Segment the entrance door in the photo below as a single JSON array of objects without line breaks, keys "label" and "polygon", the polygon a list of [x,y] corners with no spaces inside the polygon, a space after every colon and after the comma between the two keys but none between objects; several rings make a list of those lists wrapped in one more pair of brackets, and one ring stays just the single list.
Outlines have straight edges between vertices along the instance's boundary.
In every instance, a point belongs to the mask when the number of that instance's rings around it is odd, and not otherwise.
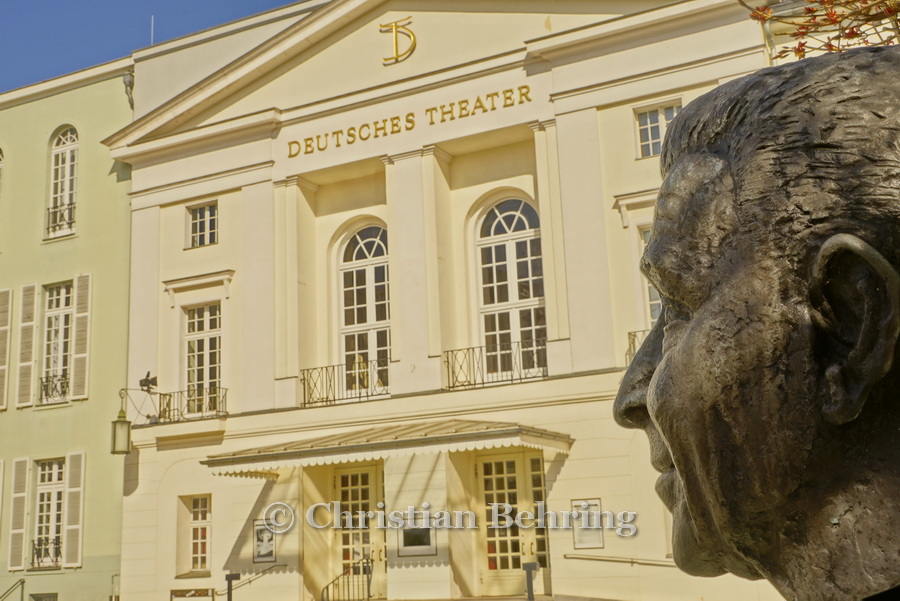
[{"label": "entrance door", "polygon": [[[334,516],[335,521],[339,520],[340,528],[335,530],[336,536],[336,547],[339,552],[339,562],[344,574],[348,574],[347,580],[353,580],[352,587],[358,588],[360,582],[365,580],[366,570],[371,569],[372,574],[371,585],[371,598],[380,599],[386,598],[386,567],[385,532],[377,528],[377,521],[371,520],[364,528],[358,512],[375,511],[377,503],[383,499],[382,484],[382,473],[378,466],[344,468],[335,471],[335,496],[340,502],[342,512],[350,512],[349,523],[345,523],[343,516]],[[372,561],[369,567],[361,561],[366,558]]]},{"label": "entrance door", "polygon": [[[537,503],[546,499],[543,459],[539,452],[522,452],[483,456],[478,459],[478,477],[483,504],[481,533],[483,541],[482,570],[483,595],[517,595],[526,592],[526,574],[522,567],[523,563],[536,562],[539,569],[532,574],[536,593],[550,593],[548,533],[545,528],[519,528],[513,523],[506,527],[492,527],[493,505],[505,503],[513,508],[508,514],[514,519],[521,510],[537,513]],[[504,521],[500,518],[498,526]]]}]

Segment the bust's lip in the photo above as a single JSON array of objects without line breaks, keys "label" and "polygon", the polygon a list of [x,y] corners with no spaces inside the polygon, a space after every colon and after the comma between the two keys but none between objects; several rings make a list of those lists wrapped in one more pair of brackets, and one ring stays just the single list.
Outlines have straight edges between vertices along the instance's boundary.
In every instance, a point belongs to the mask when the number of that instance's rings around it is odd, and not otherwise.
[{"label": "bust's lip", "polygon": [[675,468],[674,461],[661,435],[653,423],[644,428],[650,442],[651,452],[651,465],[657,471],[662,473]]},{"label": "bust's lip", "polygon": [[676,492],[677,477],[677,472],[674,467],[662,473],[657,480],[655,486],[657,494],[671,513],[674,509]]}]

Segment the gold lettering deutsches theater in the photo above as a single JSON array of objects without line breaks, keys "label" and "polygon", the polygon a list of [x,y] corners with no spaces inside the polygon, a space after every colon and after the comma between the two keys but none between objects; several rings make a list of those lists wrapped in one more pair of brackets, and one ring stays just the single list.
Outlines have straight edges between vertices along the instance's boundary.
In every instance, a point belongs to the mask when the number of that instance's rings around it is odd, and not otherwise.
[{"label": "gold lettering deutsches theater", "polygon": [[[323,133],[297,140],[288,141],[288,158],[323,152],[331,148],[339,148],[396,135],[413,130],[417,124],[416,113],[409,112],[404,115],[395,115]],[[531,89],[527,84],[516,87],[503,89],[424,108],[420,123],[427,127],[433,126],[482,114],[509,109],[519,105],[532,102]]]}]

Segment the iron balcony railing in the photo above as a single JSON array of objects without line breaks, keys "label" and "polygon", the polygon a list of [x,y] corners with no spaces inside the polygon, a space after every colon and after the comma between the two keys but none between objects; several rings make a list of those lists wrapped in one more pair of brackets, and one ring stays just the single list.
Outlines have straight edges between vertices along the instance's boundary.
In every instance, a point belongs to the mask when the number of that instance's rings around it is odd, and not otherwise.
[{"label": "iron balcony railing", "polygon": [[40,404],[48,404],[65,402],[69,393],[69,379],[67,375],[54,375],[40,378]]},{"label": "iron balcony railing", "polygon": [[33,568],[48,568],[57,567],[61,564],[62,550],[62,544],[61,537],[58,536],[54,537],[42,537],[32,540],[32,559],[31,563]]},{"label": "iron balcony railing", "polygon": [[532,341],[514,342],[452,350],[443,352],[447,375],[447,389],[465,389],[545,378],[548,376],[545,339]]},{"label": "iron balcony railing", "polygon": [[341,401],[364,400],[389,394],[389,358],[373,360],[358,360],[352,363],[307,369],[301,371],[301,379],[303,390],[303,407],[333,404]]},{"label": "iron balcony railing", "polygon": [[373,569],[373,563],[371,559],[365,558],[346,567],[344,571],[327,585],[322,590],[320,601],[368,601],[371,597],[371,585]]},{"label": "iron balcony railing", "polygon": [[68,233],[74,228],[75,220],[75,204],[64,204],[56,207],[47,208],[48,217],[47,222],[47,235],[50,237],[62,233]]},{"label": "iron balcony railing", "polygon": [[626,353],[626,367],[630,364],[642,344],[651,330],[649,329],[634,331],[628,333],[628,347]]},{"label": "iron balcony railing", "polygon": [[227,389],[221,387],[192,388],[184,391],[165,393],[159,393],[159,422],[175,422],[199,419],[227,416],[226,407]]}]

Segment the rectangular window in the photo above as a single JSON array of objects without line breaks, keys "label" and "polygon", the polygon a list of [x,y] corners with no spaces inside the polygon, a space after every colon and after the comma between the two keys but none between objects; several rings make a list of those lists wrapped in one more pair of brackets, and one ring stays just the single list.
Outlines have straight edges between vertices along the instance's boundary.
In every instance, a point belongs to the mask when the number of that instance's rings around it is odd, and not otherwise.
[{"label": "rectangular window", "polygon": [[215,413],[219,410],[221,394],[221,333],[222,323],[220,302],[186,309],[187,324],[185,337],[186,359],[186,413],[191,415]]},{"label": "rectangular window", "polygon": [[43,366],[41,382],[40,404],[49,404],[67,401],[69,391],[71,362],[72,358],[73,300],[73,286],[71,282],[45,287],[44,340]]},{"label": "rectangular window", "polygon": [[218,240],[218,224],[217,201],[209,204],[193,207],[189,209],[190,221],[190,248],[194,248],[216,244]]},{"label": "rectangular window", "polygon": [[[645,277],[641,275],[644,292],[644,302],[646,303],[650,324],[651,328],[661,314],[662,304],[659,293],[656,289]],[[651,231],[649,227],[640,230],[641,240],[641,251],[645,248],[649,241]]]},{"label": "rectangular window", "polygon": [[211,520],[211,499],[209,495],[190,497],[190,547],[191,571],[205,571],[209,569],[209,559]]},{"label": "rectangular window", "polygon": [[35,534],[32,546],[32,566],[38,568],[53,568],[61,566],[62,550],[64,503],[66,489],[65,480],[65,459],[53,459],[37,462],[37,471],[35,525]]},{"label": "rectangular window", "polygon": [[661,144],[664,138],[667,126],[677,114],[681,107],[680,102],[668,105],[640,111],[636,113],[638,130],[640,157],[644,158],[658,156],[661,151]]}]

